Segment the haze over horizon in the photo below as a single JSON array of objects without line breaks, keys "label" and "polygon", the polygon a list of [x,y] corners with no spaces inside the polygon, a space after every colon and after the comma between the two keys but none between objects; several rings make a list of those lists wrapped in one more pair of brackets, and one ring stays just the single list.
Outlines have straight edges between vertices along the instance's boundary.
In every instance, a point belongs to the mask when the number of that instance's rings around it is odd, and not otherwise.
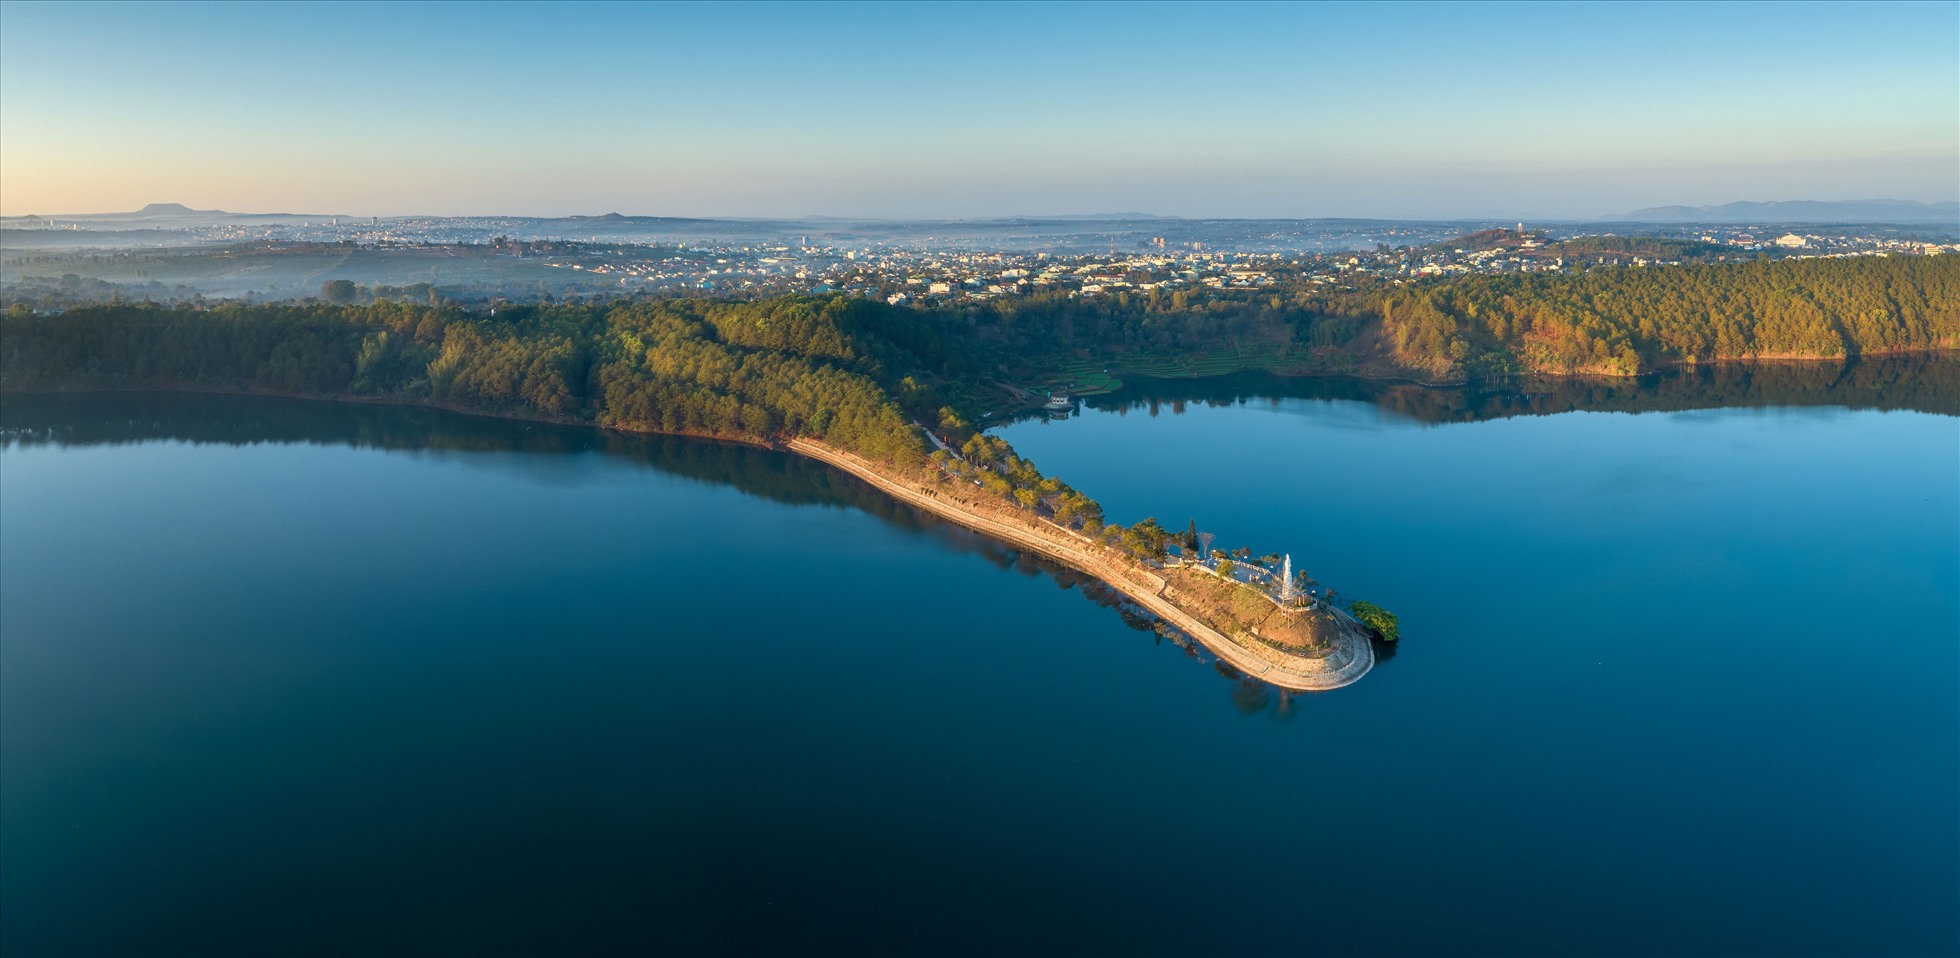
[{"label": "haze over horizon", "polygon": [[[1418,218],[1412,217],[1184,217],[1140,211],[1107,211],[1095,213],[1020,213],[970,217],[857,217],[835,214],[677,217],[666,214],[615,210],[570,212],[550,214],[376,214],[325,209],[235,210],[196,207],[174,202],[153,202],[131,210],[6,214],[7,219],[66,219],[79,216],[120,224],[125,218],[168,222],[205,215],[252,219],[289,219],[299,217],[349,217],[360,221],[372,215],[384,220],[511,218],[556,220],[663,219],[741,222],[819,223],[827,221],[904,223],[1030,221],[1223,221],[1267,219],[1322,220],[1380,220],[1386,222],[1477,222],[1504,217],[1484,216]],[[1871,207],[1891,207],[1917,202],[1876,198],[1863,200],[1806,200],[1748,201],[1693,207],[1670,205],[1592,217],[1539,217],[1538,222],[1611,222],[1633,213],[1642,222],[1713,222],[1738,219],[1766,219],[1794,223],[1875,222],[1918,223],[1935,216],[1940,223],[1952,218],[1955,203],[1923,204],[1908,218],[1891,219],[1889,209],[1871,213]],[[1788,207],[1822,207],[1846,211],[1826,218],[1755,216],[1763,206],[1778,210]]]},{"label": "haze over horizon", "polygon": [[749,6],[740,11],[705,6],[169,5],[91,7],[0,3],[0,211],[7,215],[121,212],[164,201],[201,209],[368,215],[656,215],[688,217],[962,219],[1136,211],[1182,217],[1594,218],[1646,207],[1783,199],[1960,200],[1960,6],[1952,4],[1483,6]]}]

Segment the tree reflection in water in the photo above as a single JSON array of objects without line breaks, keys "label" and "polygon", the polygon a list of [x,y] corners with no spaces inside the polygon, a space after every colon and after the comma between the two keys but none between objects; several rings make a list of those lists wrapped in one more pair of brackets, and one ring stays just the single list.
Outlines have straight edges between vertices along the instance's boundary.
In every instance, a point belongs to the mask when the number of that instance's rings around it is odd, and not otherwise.
[{"label": "tree reflection in water", "polygon": [[598,454],[694,481],[730,486],[752,496],[783,504],[857,509],[901,529],[931,537],[937,546],[977,556],[998,568],[1048,580],[1114,612],[1124,625],[1161,643],[1166,636],[1189,657],[1210,660],[1203,648],[1096,578],[907,507],[849,475],[793,454],[766,448],[695,438],[620,433],[588,427],[498,419],[424,408],[235,395],[231,394],[133,393],[11,394],[0,408],[0,447],[116,445],[158,441],[239,445],[282,443],[379,449],[415,455],[453,456],[476,468],[521,470],[529,478],[552,481],[543,457]]},{"label": "tree reflection in water", "polygon": [[1464,422],[1580,411],[1665,412],[1718,408],[1833,406],[1853,409],[1906,410],[1960,416],[1960,354],[1925,353],[1906,356],[1856,358],[1846,361],[1728,363],[1679,368],[1631,378],[1529,377],[1451,387],[1333,377],[1286,377],[1260,372],[1199,379],[1128,379],[1120,392],[1084,399],[1087,408],[1106,411],[1145,410],[1156,416],[1166,407],[1177,416],[1193,405],[1223,407],[1250,401],[1288,398],[1355,401],[1370,404],[1392,415],[1424,423]]}]

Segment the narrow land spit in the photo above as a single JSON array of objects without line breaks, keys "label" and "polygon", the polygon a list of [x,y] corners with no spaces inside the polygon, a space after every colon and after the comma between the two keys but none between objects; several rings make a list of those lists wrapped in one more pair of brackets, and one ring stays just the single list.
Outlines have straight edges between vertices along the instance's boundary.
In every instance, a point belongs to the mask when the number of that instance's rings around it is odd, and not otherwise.
[{"label": "narrow land spit", "polygon": [[1165,580],[1131,563],[1114,561],[1102,546],[1084,536],[1044,520],[992,510],[942,495],[940,491],[903,478],[890,477],[865,459],[815,441],[801,438],[787,441],[788,450],[826,463],[857,477],[898,500],[1014,546],[1024,548],[1094,576],[1200,642],[1220,658],[1249,675],[1279,687],[1303,691],[1323,691],[1349,685],[1371,670],[1375,658],[1367,637],[1352,629],[1338,629],[1335,649],[1322,659],[1289,654],[1255,640],[1244,643],[1224,634],[1175,605],[1164,596]]}]

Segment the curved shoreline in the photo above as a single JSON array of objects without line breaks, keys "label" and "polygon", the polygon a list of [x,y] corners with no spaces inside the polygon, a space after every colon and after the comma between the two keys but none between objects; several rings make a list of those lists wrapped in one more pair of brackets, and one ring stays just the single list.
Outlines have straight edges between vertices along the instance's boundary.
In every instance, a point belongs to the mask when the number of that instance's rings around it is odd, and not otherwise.
[{"label": "curved shoreline", "polygon": [[783,444],[785,449],[844,470],[898,500],[1008,544],[1027,549],[1095,577],[1196,639],[1214,654],[1246,674],[1282,688],[1300,691],[1324,691],[1351,684],[1367,673],[1374,664],[1374,652],[1366,638],[1346,630],[1340,631],[1339,647],[1325,658],[1313,659],[1286,654],[1263,644],[1254,649],[1225,635],[1178,607],[1165,594],[1167,581],[1134,566],[1127,568],[1089,550],[1102,548],[1085,537],[1049,523],[1025,520],[1021,527],[951,502],[925,486],[913,487],[891,478],[863,459],[812,440],[792,439]]}]

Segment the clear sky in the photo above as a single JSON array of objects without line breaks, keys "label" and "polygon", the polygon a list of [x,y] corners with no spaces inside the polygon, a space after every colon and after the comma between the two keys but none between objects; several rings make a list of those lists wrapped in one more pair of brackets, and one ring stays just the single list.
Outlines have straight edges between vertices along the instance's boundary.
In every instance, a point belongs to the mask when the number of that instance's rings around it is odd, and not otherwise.
[{"label": "clear sky", "polygon": [[1656,205],[1744,199],[1960,198],[1960,2],[1910,4],[857,5],[0,4],[0,210],[11,215],[125,210],[155,201],[234,210],[355,214],[632,213],[665,215],[963,217],[1132,211],[1189,216],[1591,216]]}]

